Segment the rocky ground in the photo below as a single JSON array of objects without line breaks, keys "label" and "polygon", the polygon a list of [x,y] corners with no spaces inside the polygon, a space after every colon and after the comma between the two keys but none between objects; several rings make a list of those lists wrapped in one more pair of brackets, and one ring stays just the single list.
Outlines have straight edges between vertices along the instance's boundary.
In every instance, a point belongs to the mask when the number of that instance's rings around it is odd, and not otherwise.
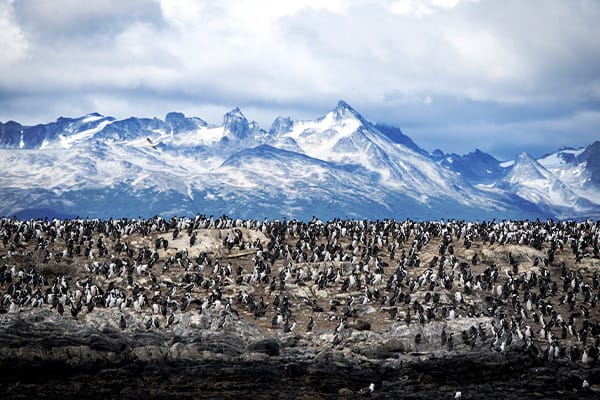
[{"label": "rocky ground", "polygon": [[[54,398],[59,397],[110,398],[428,398],[483,398],[598,398],[600,394],[600,365],[598,359],[597,273],[600,262],[593,249],[598,242],[597,224],[566,226],[524,224],[398,223],[339,222],[302,224],[200,218],[175,220],[117,221],[30,221],[2,220],[1,228],[0,391],[2,398]],[[311,317],[315,327],[306,329]]]}]

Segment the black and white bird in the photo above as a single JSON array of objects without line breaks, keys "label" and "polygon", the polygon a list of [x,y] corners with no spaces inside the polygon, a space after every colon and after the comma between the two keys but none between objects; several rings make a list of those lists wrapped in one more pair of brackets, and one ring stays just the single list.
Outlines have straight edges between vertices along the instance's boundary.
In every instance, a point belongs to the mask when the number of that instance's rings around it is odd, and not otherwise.
[{"label": "black and white bird", "polygon": [[370,395],[374,392],[375,388],[375,384],[374,383],[370,383],[369,386],[361,389],[356,393],[360,396],[362,396]]},{"label": "black and white bird", "polygon": [[288,321],[287,319],[284,325],[284,333],[289,333],[293,331],[296,325],[296,321],[294,320],[290,323],[289,319]]},{"label": "black and white bird", "polygon": [[314,325],[314,320],[312,316],[310,316],[309,319],[309,321],[307,325],[306,330],[307,332],[311,332],[315,324]]}]

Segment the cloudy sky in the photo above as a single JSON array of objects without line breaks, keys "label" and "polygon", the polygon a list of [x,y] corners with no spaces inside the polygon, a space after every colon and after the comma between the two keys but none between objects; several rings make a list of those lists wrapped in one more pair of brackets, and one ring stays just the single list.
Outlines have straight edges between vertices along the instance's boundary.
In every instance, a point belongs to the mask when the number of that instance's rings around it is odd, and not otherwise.
[{"label": "cloudy sky", "polygon": [[0,0],[0,121],[15,120],[27,124],[53,121],[59,116],[79,116],[95,111],[120,118],[131,116],[163,116],[174,109],[219,124],[224,113],[238,105],[248,118],[257,120],[266,130],[278,114],[304,120],[317,118],[333,108],[343,98],[369,120],[397,125],[425,149],[464,153],[477,147],[505,160],[524,149],[536,157],[561,146],[584,146],[600,138],[600,0],[376,0],[229,0],[225,1],[179,0]]}]

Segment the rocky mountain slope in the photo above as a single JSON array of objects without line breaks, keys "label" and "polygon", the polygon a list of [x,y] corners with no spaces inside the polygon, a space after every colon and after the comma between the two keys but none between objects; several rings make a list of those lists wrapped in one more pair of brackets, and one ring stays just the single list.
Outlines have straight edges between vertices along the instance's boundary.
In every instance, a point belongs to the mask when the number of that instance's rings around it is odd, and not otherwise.
[{"label": "rocky mountain slope", "polygon": [[[552,162],[567,150],[546,157],[549,170],[545,174],[553,190],[538,190],[539,176],[515,175],[520,168],[517,161],[509,166],[478,150],[463,156],[437,151],[431,154],[420,148],[399,129],[373,124],[342,100],[335,109],[315,121],[301,121],[278,117],[267,132],[237,109],[225,114],[222,125],[212,125],[198,118],[170,112],[164,119],[134,118],[119,120],[97,114],[76,118],[60,118],[54,123],[26,127],[11,121],[0,125],[0,164],[5,172],[1,177],[0,214],[23,216],[84,216],[89,217],[173,215],[191,215],[198,213],[238,215],[247,218],[280,217],[309,219],[313,216],[355,218],[407,217],[423,219],[452,218],[565,218],[592,217],[600,215],[597,142],[561,163]],[[543,159],[535,170],[546,169]]]}]

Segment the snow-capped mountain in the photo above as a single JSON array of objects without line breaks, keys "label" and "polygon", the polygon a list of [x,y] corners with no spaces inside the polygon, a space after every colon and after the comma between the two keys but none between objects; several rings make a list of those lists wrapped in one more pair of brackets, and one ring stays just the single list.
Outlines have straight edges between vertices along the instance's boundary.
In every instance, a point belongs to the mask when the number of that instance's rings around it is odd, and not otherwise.
[{"label": "snow-capped mountain", "polygon": [[[29,127],[11,121],[0,125],[0,165],[5,173],[0,176],[0,215],[17,215],[25,217],[78,215],[84,217],[175,215],[202,213],[216,215],[225,214],[248,218],[330,218],[334,217],[369,218],[536,218],[591,215],[599,206],[557,178],[557,171],[548,170],[534,161],[520,159],[509,169],[501,168],[498,161],[478,151],[460,158],[460,172],[420,148],[400,130],[371,123],[345,102],[340,101],[336,108],[313,122],[278,117],[267,132],[236,108],[226,114],[221,125],[212,125],[199,118],[172,112],[164,118],[131,118],[120,120],[93,113],[79,118],[60,118],[54,123]],[[541,180],[550,181],[562,197],[539,191]],[[590,164],[599,158],[593,150],[580,152],[574,157],[588,157],[577,162]],[[591,181],[599,176],[588,168],[586,177]],[[488,170],[501,179],[491,184]],[[476,174],[485,166],[482,176]]]},{"label": "snow-capped mountain", "polygon": [[562,148],[537,160],[543,166],[579,196],[595,203],[600,203],[600,142],[597,141],[586,148],[573,149],[571,148]]},{"label": "snow-capped mountain", "polygon": [[101,131],[107,126],[116,120],[111,117],[105,117],[97,113],[93,113],[79,118],[58,118],[57,121],[47,124],[41,124],[34,126],[23,126],[17,122],[11,121],[4,124],[0,124],[0,148],[6,148],[33,149],[44,149],[50,142],[60,147],[70,147],[71,142],[89,138]]},{"label": "snow-capped mountain", "polygon": [[503,178],[506,174],[507,170],[501,166],[501,162],[489,154],[477,149],[464,155],[459,155],[455,153],[447,154],[438,149],[431,153],[430,157],[436,161],[442,166],[459,174],[471,184],[487,184],[495,182]]},{"label": "snow-capped mountain", "polygon": [[315,121],[292,121],[287,130],[280,130],[277,136],[297,145],[301,152],[311,157],[335,164],[348,165],[357,165],[379,176],[379,181],[391,189],[401,192],[418,201],[425,202],[430,197],[447,197],[466,205],[479,207],[489,200],[481,198],[480,194],[456,175],[436,166],[426,157],[402,145],[393,142],[345,102],[341,101],[335,109]]},{"label": "snow-capped mountain", "polygon": [[406,146],[414,151],[423,155],[429,156],[430,154],[425,150],[420,147],[408,136],[404,134],[400,128],[388,125],[382,124],[375,124],[375,127],[382,133],[395,143]]},{"label": "snow-capped mountain", "polygon": [[495,186],[504,189],[547,209],[551,213],[560,218],[571,218],[584,215],[598,206],[576,193],[566,184],[541,164],[526,153],[520,153],[506,177]]}]

